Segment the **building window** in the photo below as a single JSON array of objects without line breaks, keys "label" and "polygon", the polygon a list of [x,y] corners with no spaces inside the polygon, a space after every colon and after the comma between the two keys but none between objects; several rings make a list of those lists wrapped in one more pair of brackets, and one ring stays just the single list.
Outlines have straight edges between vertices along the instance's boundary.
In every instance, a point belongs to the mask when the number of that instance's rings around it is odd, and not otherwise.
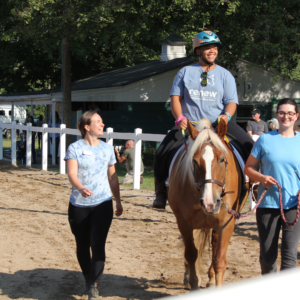
[{"label": "building window", "polygon": [[5,111],[4,110],[0,110],[0,115],[5,116]]},{"label": "building window", "polygon": [[9,116],[11,116],[11,109],[9,112]]}]

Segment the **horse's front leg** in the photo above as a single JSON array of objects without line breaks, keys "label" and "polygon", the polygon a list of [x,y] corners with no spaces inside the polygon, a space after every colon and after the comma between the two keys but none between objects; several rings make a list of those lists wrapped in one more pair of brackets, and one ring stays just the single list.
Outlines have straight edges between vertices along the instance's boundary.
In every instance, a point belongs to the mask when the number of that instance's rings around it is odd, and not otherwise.
[{"label": "horse's front leg", "polygon": [[192,290],[194,290],[198,289],[198,278],[196,274],[195,262],[196,262],[198,254],[198,252],[195,246],[194,242],[193,233],[193,229],[183,220],[177,219],[178,227],[183,239],[184,244],[185,248],[185,258],[187,262],[188,266],[189,275],[189,279],[188,281],[190,285]]},{"label": "horse's front leg", "polygon": [[216,283],[215,274],[213,263],[213,258],[216,257],[217,247],[218,240],[218,236],[215,230],[213,230],[212,233],[211,241],[212,251],[212,261],[208,271],[209,282],[207,283],[207,287],[214,287]]},{"label": "horse's front leg", "polygon": [[234,231],[235,220],[232,218],[225,228],[219,228],[220,232],[216,233],[217,235],[217,245],[215,254],[212,261],[213,267],[215,272],[216,286],[221,286],[223,283],[223,279],[227,264],[227,262],[226,255],[230,239],[232,235],[233,229]]}]

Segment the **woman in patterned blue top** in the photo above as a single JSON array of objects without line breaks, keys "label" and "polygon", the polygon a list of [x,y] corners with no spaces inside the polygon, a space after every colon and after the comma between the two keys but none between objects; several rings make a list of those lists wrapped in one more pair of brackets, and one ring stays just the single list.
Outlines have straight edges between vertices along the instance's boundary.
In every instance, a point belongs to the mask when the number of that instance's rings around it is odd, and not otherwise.
[{"label": "woman in patterned blue top", "polygon": [[[300,174],[300,158],[299,154],[300,144],[300,134],[295,132],[293,128],[295,123],[299,117],[299,113],[297,103],[292,99],[286,98],[278,101],[276,116],[279,123],[279,129],[261,135],[254,145],[245,167],[245,174],[252,179],[261,183],[258,193],[259,198],[265,188],[268,188],[264,198],[256,212],[258,230],[260,242],[260,261],[262,274],[277,272],[277,266],[278,242],[280,230],[282,228],[281,261],[281,270],[291,268],[297,266],[297,252],[300,235],[300,224],[299,220],[293,227],[289,226],[284,223],[280,214],[278,189],[276,185],[276,181],[280,184],[282,191],[282,202],[285,216],[287,221],[291,223],[295,220],[297,208],[297,192],[300,188],[300,182],[295,173]],[[261,162],[261,173],[257,172],[257,168]]]},{"label": "woman in patterned blue top", "polygon": [[99,294],[97,285],[103,272],[105,261],[105,245],[106,239],[113,217],[113,212],[112,193],[116,201],[116,216],[120,216],[123,211],[120,199],[119,184],[114,164],[116,163],[113,147],[100,140],[99,137],[103,134],[104,124],[101,117],[93,111],[88,111],[82,115],[78,123],[78,128],[81,133],[83,138],[70,145],[65,156],[69,180],[72,186],[72,192],[70,197],[69,212],[69,221],[72,232],[75,236],[77,249],[77,257],[85,279],[85,293],[88,293],[90,299],[98,299]]}]

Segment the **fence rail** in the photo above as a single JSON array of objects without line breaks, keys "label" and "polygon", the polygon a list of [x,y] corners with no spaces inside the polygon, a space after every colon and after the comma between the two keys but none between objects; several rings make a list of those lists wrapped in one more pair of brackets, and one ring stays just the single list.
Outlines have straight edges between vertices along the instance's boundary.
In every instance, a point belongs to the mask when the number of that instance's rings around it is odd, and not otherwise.
[{"label": "fence rail", "polygon": [[[42,132],[42,170],[47,170],[48,166],[48,153],[49,133],[55,134],[59,134],[60,140],[60,159],[59,157],[60,174],[66,174],[66,164],[64,160],[66,152],[66,135],[82,136],[79,130],[66,128],[65,124],[61,124],[59,128],[49,128],[47,124],[43,124],[43,127],[36,127],[29,123],[26,125],[19,125],[14,121],[10,124],[3,124],[0,120],[0,127],[1,131],[5,128],[11,129],[11,163],[16,166],[17,162],[17,152],[16,129],[26,131],[26,137],[30,137],[33,132]],[[133,186],[133,189],[140,189],[140,172],[142,148],[142,141],[152,141],[161,142],[165,136],[160,134],[143,134],[140,128],[135,129],[134,133],[126,133],[114,132],[112,128],[108,127],[101,138],[105,138],[107,143],[113,146],[113,140],[115,139],[126,140],[131,139],[135,141],[134,152]],[[32,138],[26,138],[26,166],[31,168],[32,160],[32,153],[31,148]],[[52,163],[54,166],[56,157],[55,148],[55,137],[52,140]],[[3,135],[0,133],[0,159],[3,159]]]}]

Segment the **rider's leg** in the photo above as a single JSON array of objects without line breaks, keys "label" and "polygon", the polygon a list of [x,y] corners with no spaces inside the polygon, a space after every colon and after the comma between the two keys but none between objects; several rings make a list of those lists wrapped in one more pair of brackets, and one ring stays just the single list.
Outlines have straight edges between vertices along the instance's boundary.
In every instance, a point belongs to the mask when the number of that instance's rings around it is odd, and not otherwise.
[{"label": "rider's leg", "polygon": [[181,132],[176,128],[178,127],[173,127],[168,133],[157,150],[156,151],[154,161],[154,171],[155,187],[156,197],[153,203],[153,208],[165,208],[167,197],[167,193],[166,189],[165,182],[168,177],[169,168],[170,162],[170,153],[183,139]]},{"label": "rider's leg", "polygon": [[247,159],[251,152],[254,142],[250,136],[237,124],[233,122],[228,122],[227,129],[227,134],[236,142],[242,145],[244,149],[245,159]]}]

